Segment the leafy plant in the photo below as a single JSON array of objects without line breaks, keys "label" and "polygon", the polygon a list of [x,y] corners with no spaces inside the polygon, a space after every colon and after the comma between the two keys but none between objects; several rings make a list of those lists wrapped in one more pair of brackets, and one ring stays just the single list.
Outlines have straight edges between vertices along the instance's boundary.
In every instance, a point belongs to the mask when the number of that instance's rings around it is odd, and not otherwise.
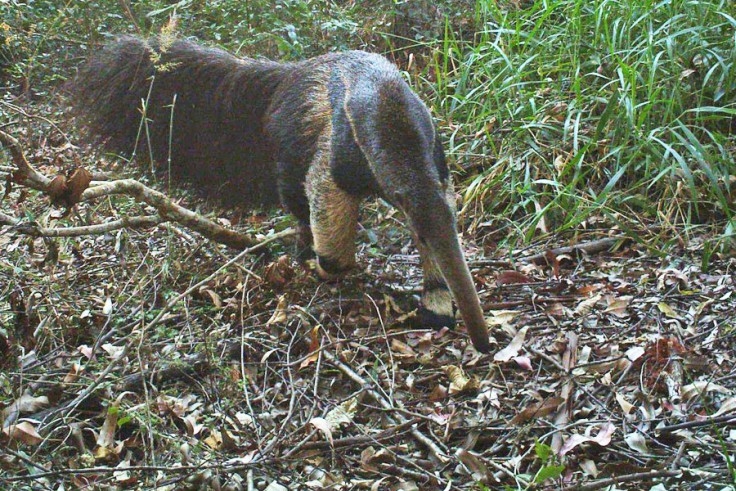
[{"label": "leafy plant", "polygon": [[736,109],[736,76],[734,72],[734,38],[723,34],[734,28],[735,4],[721,0],[655,2],[635,0],[559,0],[503,9],[495,1],[476,2],[477,31],[472,39],[457,38],[449,28],[443,43],[434,43],[439,53],[422,77],[444,126],[451,128],[450,149],[466,172],[465,190],[466,212],[473,210],[474,225],[494,226],[513,241],[527,241],[541,232],[591,227],[601,215],[611,224],[656,221],[676,233],[677,224],[692,227],[708,224],[720,232],[721,244],[732,242],[734,214],[733,114]]},{"label": "leafy plant", "polygon": [[557,463],[551,447],[536,440],[535,445],[535,453],[538,459],[541,461],[542,465],[534,477],[533,482],[535,484],[541,484],[547,480],[551,479],[555,479],[561,476],[565,469],[565,466]]}]

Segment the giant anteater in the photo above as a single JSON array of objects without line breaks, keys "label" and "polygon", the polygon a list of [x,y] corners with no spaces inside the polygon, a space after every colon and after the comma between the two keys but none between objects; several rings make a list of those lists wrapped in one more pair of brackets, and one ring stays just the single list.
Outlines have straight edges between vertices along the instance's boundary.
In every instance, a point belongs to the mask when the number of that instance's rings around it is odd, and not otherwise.
[{"label": "giant anteater", "polygon": [[300,244],[316,252],[319,276],[330,279],[354,266],[358,205],[362,198],[378,195],[404,212],[421,257],[425,280],[419,316],[427,326],[454,325],[453,296],[472,341],[478,351],[487,352],[490,346],[482,309],[458,240],[453,189],[442,147],[428,109],[403,80],[395,66],[379,55],[356,51],[328,54],[294,64],[239,58],[226,52],[184,40],[142,39],[123,35],[92,55],[71,85],[71,102],[82,122],[116,152],[149,156],[157,162],[170,162],[172,173],[190,180],[233,204],[274,204],[279,200],[299,220]]}]

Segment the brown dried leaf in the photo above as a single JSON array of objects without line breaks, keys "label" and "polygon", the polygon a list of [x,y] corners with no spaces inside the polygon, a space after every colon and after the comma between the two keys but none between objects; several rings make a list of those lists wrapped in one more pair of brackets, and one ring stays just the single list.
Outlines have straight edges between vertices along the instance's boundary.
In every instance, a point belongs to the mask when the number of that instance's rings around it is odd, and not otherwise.
[{"label": "brown dried leaf", "polygon": [[531,363],[531,359],[527,356],[518,356],[513,358],[513,361],[516,362],[519,367],[525,370],[529,370],[529,371],[533,369],[533,367]]},{"label": "brown dried leaf", "polygon": [[38,445],[43,439],[37,432],[34,426],[26,420],[15,425],[11,425],[2,429],[2,433],[11,441],[17,441],[27,445]]},{"label": "brown dried leaf", "polygon": [[615,297],[611,295],[607,295],[605,299],[608,305],[607,309],[604,312],[613,314],[618,317],[625,317],[629,314],[626,311],[633,297],[629,295],[625,296]]},{"label": "brown dried leaf", "polygon": [[331,446],[334,446],[334,442],[331,429],[329,423],[323,418],[315,417],[310,420],[310,424],[323,433],[329,442]]},{"label": "brown dried leaf", "polygon": [[271,317],[266,323],[266,326],[278,323],[285,323],[287,320],[288,303],[285,295],[281,295],[278,299],[277,307]]},{"label": "brown dried leaf", "polygon": [[62,200],[67,191],[67,180],[65,176],[61,175],[58,175],[52,179],[47,189],[47,193],[53,203],[57,203]]},{"label": "brown dried leaf", "polygon": [[499,286],[503,285],[518,284],[532,283],[534,280],[525,275],[521,273],[516,271],[511,270],[509,271],[503,271],[499,273],[496,279],[496,284]]},{"label": "brown dried leaf", "polygon": [[674,319],[681,319],[681,317],[670,305],[665,302],[659,302],[657,305],[659,311],[667,317]]},{"label": "brown dried leaf", "polygon": [[342,425],[351,423],[357,411],[358,403],[357,398],[353,397],[332,409],[326,414],[324,418],[332,430],[336,430]]},{"label": "brown dried leaf", "polygon": [[397,355],[401,359],[415,359],[417,356],[417,354],[412,347],[396,338],[392,338],[391,343],[391,351]]},{"label": "brown dried leaf", "polygon": [[522,312],[511,310],[498,310],[494,311],[490,311],[491,317],[486,317],[486,321],[488,326],[494,326],[509,327],[514,318],[518,316]]},{"label": "brown dried leaf", "polygon": [[534,403],[524,409],[513,418],[511,419],[510,424],[514,425],[518,425],[528,421],[534,418],[540,418],[548,415],[557,410],[560,405],[565,402],[563,398],[559,397],[552,397],[539,402]]},{"label": "brown dried leaf", "polygon": [[23,395],[7,407],[3,412],[3,420],[15,421],[17,417],[23,414],[32,413],[36,412],[49,404],[49,400],[47,396],[42,396],[34,397],[30,394],[24,393]]},{"label": "brown dried leaf", "polygon": [[113,406],[108,409],[107,414],[99,433],[96,442],[97,446],[111,449],[114,447],[114,439],[118,418],[119,412],[116,407]]},{"label": "brown dried leaf", "polygon": [[488,482],[491,476],[488,468],[481,458],[462,448],[455,453],[458,459],[471,474],[474,481],[483,482]]},{"label": "brown dried leaf", "polygon": [[132,465],[129,458],[123,461],[122,461],[116,466],[117,470],[113,473],[114,478],[119,485],[127,488],[137,483],[137,477],[128,470],[127,469]]},{"label": "brown dried leaf", "polygon": [[460,367],[456,366],[447,366],[444,370],[450,380],[449,395],[454,395],[466,392],[477,391],[479,386],[478,380],[474,377],[468,377]]},{"label": "brown dried leaf", "polygon": [[627,445],[632,449],[643,455],[647,455],[649,453],[646,442],[646,438],[639,431],[635,431],[624,436],[624,440]]},{"label": "brown dried leaf", "polygon": [[615,430],[615,426],[611,423],[605,423],[594,437],[584,435],[576,434],[567,439],[558,453],[561,456],[563,456],[580,444],[587,442],[594,442],[601,446],[607,446],[610,442],[613,434]]},{"label": "brown dried leaf", "polygon": [[315,362],[319,359],[320,351],[320,345],[321,345],[319,332],[321,327],[318,325],[311,329],[310,334],[310,338],[309,355],[304,359],[300,365],[300,368],[304,368]]},{"label": "brown dried leaf", "polygon": [[222,308],[223,303],[221,297],[213,290],[205,285],[200,288],[200,293],[204,293],[209,296],[214,306],[218,309]]},{"label": "brown dried leaf", "polygon": [[278,290],[283,289],[294,276],[294,271],[289,256],[284,255],[267,265],[264,272],[264,279],[269,285]]},{"label": "brown dried leaf", "polygon": [[203,439],[203,441],[206,445],[215,450],[218,450],[222,448],[223,442],[222,436],[220,432],[216,429],[212,429],[209,436]]},{"label": "brown dried leaf", "polygon": [[523,345],[528,328],[526,326],[519,330],[508,346],[497,352],[494,356],[494,361],[501,362],[507,362],[517,356]]},{"label": "brown dried leaf", "polygon": [[596,304],[602,298],[602,294],[599,293],[594,296],[590,298],[584,300],[579,303],[575,309],[574,313],[579,316],[584,316],[588,314]]},{"label": "brown dried leaf", "polygon": [[430,393],[428,397],[429,401],[434,402],[438,402],[446,399],[448,394],[447,388],[438,383]]},{"label": "brown dried leaf", "polygon": [[627,415],[631,413],[631,411],[636,407],[627,401],[623,394],[616,392],[615,397],[624,414]]},{"label": "brown dried leaf", "polygon": [[90,183],[92,180],[92,174],[86,169],[82,167],[76,167],[71,173],[66,182],[66,188],[67,188],[64,199],[68,207],[78,203],[83,192],[88,188]]}]

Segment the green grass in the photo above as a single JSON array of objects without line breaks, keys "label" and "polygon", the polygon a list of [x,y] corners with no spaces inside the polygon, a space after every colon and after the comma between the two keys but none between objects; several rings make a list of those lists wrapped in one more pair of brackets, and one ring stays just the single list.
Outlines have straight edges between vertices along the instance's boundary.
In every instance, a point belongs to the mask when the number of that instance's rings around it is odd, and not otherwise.
[{"label": "green grass", "polygon": [[408,76],[436,113],[452,160],[457,162],[459,189],[465,196],[464,217],[472,230],[489,231],[490,240],[519,245],[554,233],[617,227],[637,237],[649,226],[653,245],[702,238],[704,258],[733,245],[736,135],[735,3],[728,0],[561,0],[509,2],[458,0],[403,2],[380,0],[353,3],[282,0],[274,3],[260,0],[178,1],[150,0],[133,3],[127,12],[118,0],[88,0],[69,2],[11,0],[1,7],[4,72],[24,81],[38,94],[72,73],[88,42],[100,43],[108,33],[159,31],[176,12],[180,36],[192,36],[242,54],[296,59],[335,49],[362,48],[387,53],[406,69],[410,54],[416,57]]},{"label": "green grass", "polygon": [[665,230],[664,235],[691,231],[705,224],[715,228],[715,240],[731,243],[734,231],[734,156],[736,125],[736,49],[734,38],[736,6],[730,1],[556,0],[527,3],[521,8],[500,9],[495,2],[479,1],[476,7],[477,31],[473,39],[458,39],[449,31],[430,70],[423,73],[437,113],[450,129],[450,149],[468,173],[465,183],[466,213],[476,222],[493,226],[514,242],[525,242],[545,231],[576,230],[602,217],[606,226],[635,227],[651,223]]}]

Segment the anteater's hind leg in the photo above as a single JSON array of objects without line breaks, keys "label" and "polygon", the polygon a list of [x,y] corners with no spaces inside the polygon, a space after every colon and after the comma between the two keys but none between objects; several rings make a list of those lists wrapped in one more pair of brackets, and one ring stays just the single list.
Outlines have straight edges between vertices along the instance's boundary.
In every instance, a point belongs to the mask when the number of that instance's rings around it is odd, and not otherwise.
[{"label": "anteater's hind leg", "polygon": [[358,209],[359,199],[350,195],[338,187],[332,175],[330,164],[330,149],[329,132],[321,137],[311,166],[307,174],[305,186],[310,212],[310,220],[314,251],[318,261],[318,274],[324,279],[331,279],[354,267],[356,247],[355,243],[358,218]]}]

